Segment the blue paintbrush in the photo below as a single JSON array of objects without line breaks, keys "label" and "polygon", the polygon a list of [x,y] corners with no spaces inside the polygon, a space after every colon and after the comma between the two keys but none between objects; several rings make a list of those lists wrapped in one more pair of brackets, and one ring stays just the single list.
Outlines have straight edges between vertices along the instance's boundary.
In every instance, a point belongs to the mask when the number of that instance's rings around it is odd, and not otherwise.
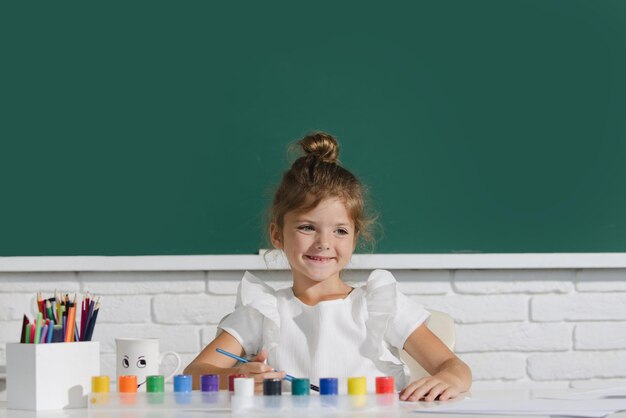
[{"label": "blue paintbrush", "polygon": [[[219,348],[216,348],[216,351],[219,353],[227,356],[237,360],[243,363],[247,363],[250,361],[249,360],[231,353]],[[310,385],[311,390],[319,392],[319,387],[315,385],[311,384]],[[285,380],[291,381],[295,378],[294,377],[288,374],[285,375]]]}]

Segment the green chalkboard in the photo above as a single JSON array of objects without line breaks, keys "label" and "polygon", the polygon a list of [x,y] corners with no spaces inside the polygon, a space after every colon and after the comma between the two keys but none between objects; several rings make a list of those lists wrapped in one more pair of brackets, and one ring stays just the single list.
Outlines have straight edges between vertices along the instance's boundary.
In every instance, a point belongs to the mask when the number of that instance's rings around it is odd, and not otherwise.
[{"label": "green chalkboard", "polygon": [[569,1],[434,0],[397,2],[317,1],[151,2],[4,2],[0,7],[1,76],[0,171],[0,256],[90,255],[251,254],[264,247],[264,213],[273,190],[288,162],[286,144],[315,129],[327,130],[340,138],[342,162],[367,184],[384,232],[374,251],[382,253],[417,253],[626,252],[626,1]]}]

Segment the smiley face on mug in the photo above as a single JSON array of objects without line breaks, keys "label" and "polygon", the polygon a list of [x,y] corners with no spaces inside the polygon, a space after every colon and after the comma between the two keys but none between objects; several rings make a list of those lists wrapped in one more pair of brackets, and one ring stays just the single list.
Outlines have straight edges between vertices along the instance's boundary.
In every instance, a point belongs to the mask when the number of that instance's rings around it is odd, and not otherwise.
[{"label": "smiley face on mug", "polygon": [[122,366],[127,369],[131,367],[131,363],[132,364],[136,367],[142,369],[146,367],[147,365],[147,361],[144,356],[139,356],[136,360],[132,359],[127,355],[124,355],[123,359],[122,360]]}]

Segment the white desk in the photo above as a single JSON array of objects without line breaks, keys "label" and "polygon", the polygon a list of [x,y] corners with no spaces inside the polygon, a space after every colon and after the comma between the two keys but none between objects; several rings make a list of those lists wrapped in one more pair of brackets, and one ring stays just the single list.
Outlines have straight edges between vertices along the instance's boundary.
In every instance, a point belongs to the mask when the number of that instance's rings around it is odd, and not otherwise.
[{"label": "white desk", "polygon": [[[0,402],[0,418],[64,418],[68,417],[75,418],[195,418],[204,417],[219,418],[232,417],[231,413],[203,411],[143,411],[127,410],[122,412],[118,411],[94,411],[90,414],[87,409],[74,409],[51,411],[42,411],[38,412],[17,410],[8,410],[6,402]],[[355,412],[325,415],[319,415],[326,417],[351,418],[396,418],[403,417],[424,418],[493,417],[525,417],[529,415],[495,415],[479,414],[471,415],[465,414],[413,413],[417,410],[434,405],[425,403],[409,404],[402,403],[397,411],[387,411],[375,413],[369,413]],[[563,391],[552,391],[510,390],[502,391],[493,390],[489,391],[474,391],[468,395],[473,399],[498,400],[527,400],[548,394],[563,393]],[[621,412],[608,416],[612,418],[626,418],[626,412]],[[257,416],[271,416],[271,414],[253,414]],[[550,415],[532,415],[536,417],[547,417]]]}]

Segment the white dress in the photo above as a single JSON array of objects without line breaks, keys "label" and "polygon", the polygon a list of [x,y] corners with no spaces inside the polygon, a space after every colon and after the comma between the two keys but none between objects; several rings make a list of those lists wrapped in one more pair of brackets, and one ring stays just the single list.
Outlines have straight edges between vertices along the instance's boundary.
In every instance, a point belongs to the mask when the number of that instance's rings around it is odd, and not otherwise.
[{"label": "white dress", "polygon": [[409,335],[427,319],[429,314],[422,306],[414,302],[396,289],[396,281],[390,272],[383,270],[374,270],[364,286],[355,288],[345,299],[323,301],[314,306],[306,305],[293,295],[292,288],[275,290],[247,271],[239,285],[235,311],[220,321],[219,329],[228,332],[241,344],[247,355],[258,353],[263,348],[268,350],[268,364],[295,377],[308,377],[313,384],[319,385],[319,377],[339,377],[339,392],[345,394],[347,387],[347,377],[367,376],[368,393],[374,393],[376,376],[394,376],[397,390],[404,388],[408,383],[407,370],[400,359],[399,353]]}]

